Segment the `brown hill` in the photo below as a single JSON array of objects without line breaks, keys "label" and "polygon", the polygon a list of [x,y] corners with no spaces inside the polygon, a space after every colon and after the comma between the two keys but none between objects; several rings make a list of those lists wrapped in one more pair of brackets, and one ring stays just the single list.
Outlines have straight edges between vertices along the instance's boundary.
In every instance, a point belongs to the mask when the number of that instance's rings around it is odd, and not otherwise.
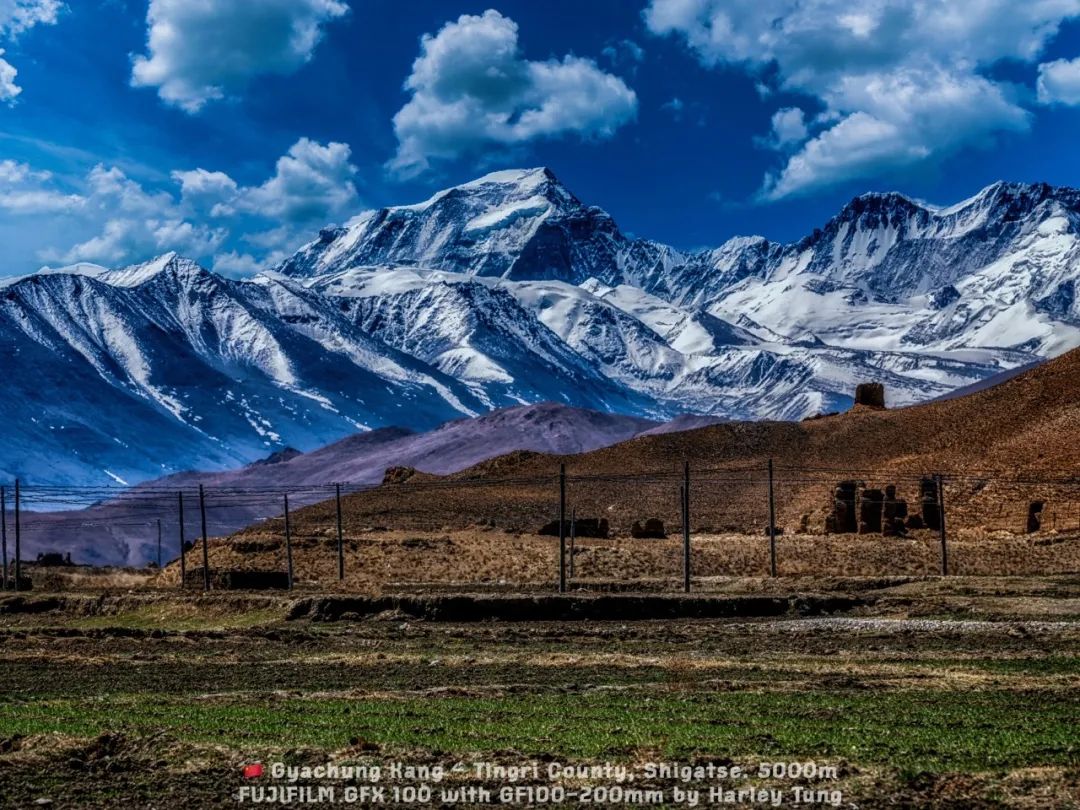
[{"label": "brown hill", "polygon": [[[483,525],[530,533],[557,515],[559,464],[567,465],[569,505],[581,516],[608,518],[614,532],[626,534],[634,521],[660,516],[671,529],[679,526],[679,491],[683,461],[691,463],[692,530],[759,532],[768,524],[767,462],[774,460],[778,524],[789,530],[821,531],[836,482],[850,478],[872,488],[896,484],[899,496],[915,504],[920,477],[940,471],[946,475],[946,499],[950,519],[959,525],[1022,530],[1030,500],[1046,499],[1055,521],[1077,522],[1076,503],[1080,498],[1080,353],[1078,349],[989,389],[965,397],[894,410],[861,410],[799,422],[729,422],[675,434],[643,436],[592,452],[563,456],[531,453],[493,459],[454,474],[431,480],[407,480],[348,496],[344,509],[347,531],[359,531],[367,527],[438,530]],[[317,504],[296,514],[297,531],[319,531],[333,523],[333,504]]]}]

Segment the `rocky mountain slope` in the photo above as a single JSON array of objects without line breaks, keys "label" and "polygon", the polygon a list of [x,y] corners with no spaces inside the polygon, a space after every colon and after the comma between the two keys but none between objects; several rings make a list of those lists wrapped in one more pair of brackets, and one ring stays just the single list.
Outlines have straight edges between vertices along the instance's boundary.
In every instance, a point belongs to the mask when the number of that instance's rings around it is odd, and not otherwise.
[{"label": "rocky mountain slope", "polygon": [[171,253],[140,266],[111,271],[88,266],[34,275],[0,287],[0,369],[8,383],[2,407],[8,429],[0,476],[60,484],[132,483],[191,468],[227,470],[288,446],[307,452],[359,430],[396,424],[415,431],[501,407],[546,400],[663,420],[687,411],[729,418],[795,419],[848,407],[857,381],[885,382],[892,406],[927,400],[1080,345],[1080,308],[1075,295],[1080,269],[1080,192],[1071,189],[1000,183],[957,205],[940,209],[894,194],[863,194],[808,238],[787,246],[756,238],[734,238],[716,249],[690,253],[623,234],[608,213],[579,201],[548,169],[498,172],[437,194],[426,202],[365,213],[343,227],[330,228],[278,267],[247,281],[225,279]]},{"label": "rocky mountain slope", "polygon": [[[289,492],[293,508],[325,499],[334,490],[330,482],[343,482],[345,493],[379,484],[388,468],[405,465],[429,473],[448,474],[510,452],[579,453],[620,442],[648,431],[676,431],[688,426],[684,419],[662,424],[636,417],[616,415],[548,403],[497,410],[479,417],[450,421],[428,432],[418,433],[395,426],[356,434],[307,454],[288,448],[239,469],[222,472],[184,472],[160,478],[110,496],[106,489],[85,494],[103,500],[84,509],[40,512],[61,498],[55,491],[28,489],[26,506],[40,511],[23,512],[24,547],[29,558],[42,551],[69,551],[77,562],[142,565],[156,558],[157,520],[161,520],[165,560],[176,556],[179,540],[179,491],[185,492],[186,539],[197,539],[200,526],[197,492],[201,484],[207,493],[209,531],[216,536],[283,513],[283,493]],[[81,493],[65,492],[62,496],[70,501]]]}]

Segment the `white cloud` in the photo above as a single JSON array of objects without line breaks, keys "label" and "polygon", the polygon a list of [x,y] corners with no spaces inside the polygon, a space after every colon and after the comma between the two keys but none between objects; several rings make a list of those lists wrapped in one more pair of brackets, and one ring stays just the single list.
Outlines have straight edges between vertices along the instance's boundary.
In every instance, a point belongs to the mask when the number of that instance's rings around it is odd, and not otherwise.
[{"label": "white cloud", "polygon": [[236,251],[229,251],[217,255],[214,260],[213,267],[214,272],[231,277],[240,278],[253,275],[261,270],[266,265],[250,254],[242,254]]},{"label": "white cloud", "polygon": [[[59,0],[0,0],[0,39],[12,40],[36,25],[45,25],[54,24],[63,5]],[[13,105],[23,89],[16,84],[17,69],[7,60],[0,58],[0,102]],[[4,56],[5,50],[0,47],[0,57]]]},{"label": "white cloud", "polygon": [[1080,105],[1080,58],[1070,60],[1061,59],[1039,65],[1039,75],[1037,88],[1039,101],[1044,104],[1053,104]]},{"label": "white cloud", "polygon": [[877,74],[845,78],[841,92],[856,111],[843,116],[793,155],[781,172],[767,176],[761,196],[776,200],[822,186],[876,175],[922,161],[988,137],[1002,130],[1024,130],[1028,125],[1029,114],[1011,102],[999,86],[977,75],[961,76],[941,72],[899,71],[890,75]]},{"label": "white cloud", "polygon": [[[54,243],[35,251],[41,261],[64,264],[87,261],[113,266],[143,260],[171,249],[199,260],[211,260],[233,275],[280,260],[311,237],[311,230],[338,216],[346,218],[360,208],[349,147],[341,143],[322,144],[301,138],[277,161],[275,173],[260,185],[243,186],[225,173],[200,168],[172,172],[173,187],[149,188],[115,166],[97,165],[84,176],[62,180],[14,160],[0,160],[0,215],[10,222],[20,215],[36,214],[34,232],[46,235]],[[237,249],[238,241],[248,244],[248,253]]]},{"label": "white cloud", "polygon": [[190,113],[198,112],[207,102],[223,98],[240,90],[254,77],[267,74],[284,75],[294,72],[310,60],[322,37],[324,25],[349,13],[349,6],[340,0],[244,0],[240,2],[212,0],[151,0],[147,14],[148,55],[136,56],[133,61],[132,84],[138,87],[156,87],[161,99]]},{"label": "white cloud", "polygon": [[[2,58],[0,58],[0,102],[12,104],[17,96],[23,91],[15,82],[18,71],[8,62]],[[0,57],[5,53],[4,49],[0,49]]]},{"label": "white cloud", "polygon": [[210,212],[215,216],[225,215],[231,212],[229,205],[236,197],[239,189],[238,184],[225,173],[218,171],[209,171],[200,168],[189,171],[173,171],[170,176],[181,185],[181,199],[196,210]]},{"label": "white cloud", "polygon": [[764,142],[768,145],[781,150],[801,143],[807,139],[809,133],[803,110],[799,108],[782,108],[772,115],[770,137]]},{"label": "white cloud", "polygon": [[101,233],[72,247],[60,254],[46,252],[41,255],[46,260],[57,260],[67,265],[85,261],[106,265],[116,265],[173,250],[188,256],[201,257],[211,255],[222,243],[227,236],[226,231],[179,220],[145,219],[107,219]]},{"label": "white cloud", "polygon": [[290,223],[323,222],[338,215],[358,203],[358,195],[352,179],[358,170],[352,163],[350,147],[343,143],[330,142],[325,146],[303,137],[289,149],[288,153],[277,161],[275,174],[260,186],[241,190],[233,203],[238,210]]},{"label": "white cloud", "polygon": [[100,228],[100,232],[65,249],[44,250],[41,255],[45,261],[57,261],[67,264],[83,261],[112,265],[142,259],[171,249],[198,259],[213,254],[228,236],[228,230],[192,220],[189,212],[167,191],[148,191],[118,168],[98,165],[87,175],[80,215],[87,226]]},{"label": "white cloud", "polygon": [[981,0],[967,4],[946,0],[874,0],[854,6],[846,0],[652,0],[645,12],[646,24],[654,34],[679,36],[706,66],[730,65],[742,68],[764,87],[815,97],[826,107],[817,120],[824,128],[789,159],[784,169],[767,177],[763,195],[772,199],[797,194],[833,183],[865,177],[948,154],[968,144],[984,142],[995,133],[1026,128],[1029,117],[1012,86],[987,77],[986,69],[1005,59],[1033,63],[1065,20],[1080,15],[1080,0]]},{"label": "white cloud", "polygon": [[436,34],[423,36],[420,53],[405,84],[413,98],[393,117],[400,148],[389,166],[404,175],[425,171],[432,159],[453,158],[488,144],[509,145],[572,133],[587,137],[607,138],[636,115],[637,95],[620,79],[599,69],[594,61],[570,55],[545,61],[524,60],[519,49],[517,23],[491,9],[479,16],[463,15],[455,22],[448,23]]},{"label": "white cloud", "polygon": [[14,38],[38,24],[48,25],[56,23],[59,13],[63,7],[63,3],[59,0],[0,0],[0,36]]},{"label": "white cloud", "polygon": [[0,209],[11,214],[36,214],[66,212],[79,208],[86,202],[80,195],[67,193],[48,186],[52,178],[48,172],[35,172],[29,165],[11,160],[2,160],[0,164]]}]

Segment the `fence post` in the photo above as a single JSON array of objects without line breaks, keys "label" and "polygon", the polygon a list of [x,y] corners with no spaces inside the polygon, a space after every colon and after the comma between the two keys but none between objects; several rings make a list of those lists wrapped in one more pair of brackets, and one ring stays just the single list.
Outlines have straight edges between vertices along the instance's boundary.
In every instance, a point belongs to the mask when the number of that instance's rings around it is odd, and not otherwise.
[{"label": "fence post", "polygon": [[6,510],[6,488],[0,485],[0,537],[2,537],[2,590],[6,590],[8,586],[8,560],[7,537]]},{"label": "fence post", "polygon": [[576,507],[571,510],[569,550],[569,577],[572,579],[575,575],[575,551],[576,529]]},{"label": "fence post", "polygon": [[286,555],[288,584],[288,589],[292,591],[293,585],[293,564],[291,540],[290,520],[288,500],[287,492],[284,496],[284,510],[285,532]]},{"label": "fence post", "polygon": [[690,481],[689,462],[684,460],[682,495],[683,558],[683,589],[685,593],[689,593],[691,589],[691,568],[690,523]]},{"label": "fence post", "polygon": [[770,576],[777,577],[776,531],[775,520],[774,479],[774,471],[773,460],[769,458],[768,465],[768,491],[769,513],[770,560]]},{"label": "fence post", "polygon": [[939,524],[941,551],[941,570],[942,576],[948,576],[948,551],[946,535],[946,516],[944,494],[944,484],[945,480],[942,474],[935,475],[937,482],[939,513]]},{"label": "fence post", "polygon": [[210,576],[208,558],[208,537],[205,500],[204,488],[202,484],[199,485],[199,496],[202,534],[203,581],[203,591],[210,591]]},{"label": "fence post", "polygon": [[560,464],[559,479],[559,593],[566,593],[566,564],[565,560],[566,552],[566,524],[565,520],[566,514],[566,481],[565,464]]},{"label": "fence post", "polygon": [[336,506],[337,544],[338,562],[338,576],[339,582],[344,581],[344,560],[343,537],[342,505],[341,500],[341,488],[340,484],[335,484]]},{"label": "fence post", "polygon": [[178,491],[179,525],[179,541],[180,579],[180,586],[182,590],[186,587],[186,574],[185,533],[184,512],[183,493]]},{"label": "fence post", "polygon": [[21,588],[21,525],[20,520],[21,496],[20,481],[16,478],[15,485],[14,520],[15,536],[14,561],[14,590],[18,592]]}]

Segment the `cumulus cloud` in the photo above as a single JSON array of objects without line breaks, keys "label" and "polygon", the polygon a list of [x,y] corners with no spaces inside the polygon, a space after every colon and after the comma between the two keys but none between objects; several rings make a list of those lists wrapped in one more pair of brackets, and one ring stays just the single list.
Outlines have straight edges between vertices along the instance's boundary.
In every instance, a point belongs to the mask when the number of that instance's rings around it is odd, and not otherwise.
[{"label": "cumulus cloud", "polygon": [[621,79],[601,70],[594,61],[570,55],[545,61],[528,61],[519,49],[517,23],[491,9],[480,16],[462,15],[457,21],[446,24],[437,34],[422,37],[421,51],[404,86],[413,97],[393,118],[400,148],[389,166],[405,176],[427,170],[432,159],[454,158],[488,144],[509,145],[574,133],[584,137],[606,138],[636,116],[637,96]]},{"label": "cumulus cloud", "polygon": [[240,253],[236,251],[227,251],[216,256],[212,268],[216,273],[236,278],[241,278],[255,274],[268,263],[260,260],[248,253]]},{"label": "cumulus cloud", "polygon": [[181,186],[181,199],[195,210],[210,212],[215,216],[226,215],[231,212],[230,203],[238,195],[239,185],[230,177],[221,171],[209,171],[200,168],[190,171],[173,171],[170,176]]},{"label": "cumulus cloud", "polygon": [[1070,60],[1061,59],[1039,65],[1039,75],[1037,87],[1039,101],[1046,104],[1080,105],[1080,58]]},{"label": "cumulus cloud", "polygon": [[333,142],[323,145],[303,137],[289,149],[288,153],[277,161],[275,174],[260,186],[241,190],[234,203],[238,210],[260,215],[290,223],[325,221],[338,215],[357,203],[358,196],[353,180],[358,169],[352,164],[350,147],[343,143]]},{"label": "cumulus cloud", "polygon": [[52,255],[58,255],[61,263],[91,262],[105,265],[115,265],[172,250],[188,256],[199,257],[211,255],[222,243],[227,236],[227,231],[176,219],[150,219],[144,220],[115,218],[107,220],[101,233],[72,247],[60,254],[42,254],[47,259]]},{"label": "cumulus cloud", "polygon": [[0,49],[0,102],[11,104],[14,100],[22,91],[15,81],[17,74],[17,70],[8,62],[2,58],[5,52],[4,49]]},{"label": "cumulus cloud", "polygon": [[259,0],[255,2],[219,2],[215,0],[151,0],[147,14],[147,55],[136,56],[133,61],[132,84],[138,87],[156,87],[161,99],[190,113],[196,113],[207,103],[237,92],[256,76],[269,74],[284,75],[294,72],[310,60],[323,35],[324,25],[349,13],[349,6],[340,0]]},{"label": "cumulus cloud", "polygon": [[[1030,118],[1013,87],[989,77],[987,69],[1005,59],[1033,63],[1065,20],[1080,15],[1080,0],[990,0],[961,4],[946,0],[879,0],[854,6],[846,0],[651,0],[643,16],[653,34],[679,36],[705,66],[739,66],[765,88],[814,97],[825,107],[815,132],[780,170],[767,176],[761,193],[772,200],[842,181],[869,176],[948,154],[966,144],[983,142],[998,132],[1025,129]],[[773,145],[784,147],[774,120]]]},{"label": "cumulus cloud", "polygon": [[56,23],[59,14],[63,7],[63,3],[59,0],[0,0],[0,36],[15,37],[39,24],[47,25]]},{"label": "cumulus cloud", "polygon": [[188,212],[168,191],[149,191],[118,168],[98,165],[91,170],[86,179],[79,215],[91,226],[100,222],[100,232],[65,249],[53,249],[42,252],[42,259],[67,263],[87,261],[108,265],[134,260],[169,250],[174,250],[198,258],[210,255],[228,238],[227,230],[191,220]]},{"label": "cumulus cloud", "polygon": [[172,185],[151,189],[115,166],[96,165],[85,176],[63,180],[15,160],[0,160],[0,214],[12,221],[22,215],[35,214],[35,233],[64,235],[68,241],[37,250],[40,261],[64,264],[85,261],[114,266],[141,260],[171,250],[205,261],[234,276],[280,260],[310,237],[311,230],[338,216],[346,218],[360,207],[348,145],[337,143],[322,144],[301,138],[277,162],[274,173],[261,184],[244,186],[223,172],[200,168],[172,172]]},{"label": "cumulus cloud", "polygon": [[785,149],[801,143],[807,139],[809,132],[803,110],[799,108],[782,108],[772,115],[770,136],[765,141],[766,145],[779,149]]},{"label": "cumulus cloud", "polygon": [[2,160],[0,164],[0,210],[13,214],[34,214],[66,212],[79,208],[85,203],[85,199],[77,194],[66,193],[50,186],[52,178],[51,173],[34,171],[29,165],[11,160]]},{"label": "cumulus cloud", "polygon": [[[50,25],[56,22],[63,5],[59,0],[0,0],[0,40],[12,40],[37,25]],[[16,84],[17,69],[3,57],[6,51],[0,47],[0,103],[13,104],[23,89]]]}]

